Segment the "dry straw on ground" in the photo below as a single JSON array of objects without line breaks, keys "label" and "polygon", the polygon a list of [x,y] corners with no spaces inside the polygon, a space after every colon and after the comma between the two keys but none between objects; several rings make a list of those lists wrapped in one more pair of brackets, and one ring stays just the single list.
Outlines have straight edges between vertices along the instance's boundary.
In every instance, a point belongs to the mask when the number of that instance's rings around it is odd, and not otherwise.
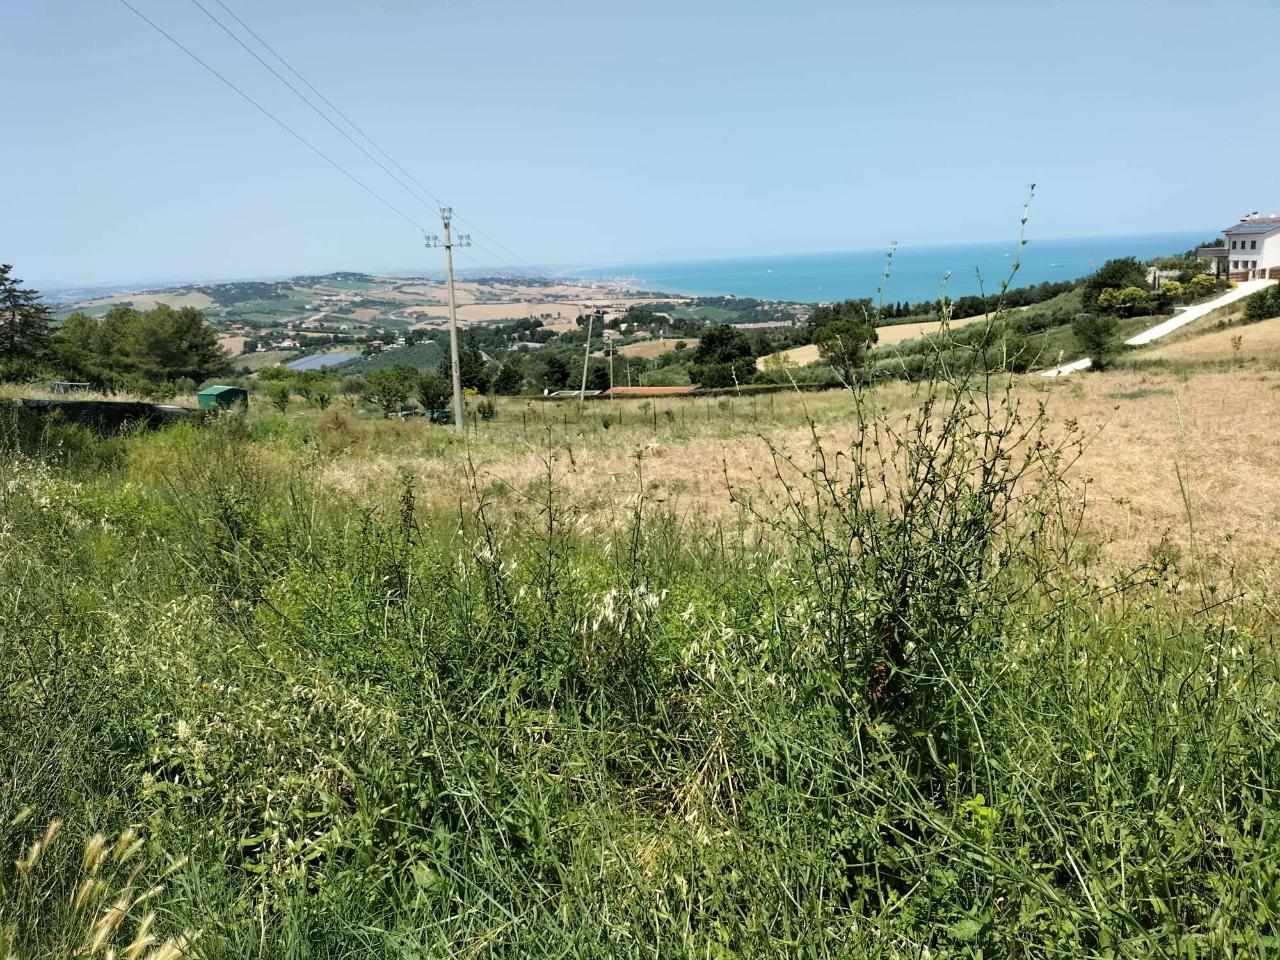
[{"label": "dry straw on ground", "polygon": [[[509,402],[501,406],[499,418],[468,443],[423,450],[424,436],[441,434],[424,424],[396,425],[397,439],[374,452],[357,438],[350,450],[319,467],[320,483],[347,496],[385,498],[405,474],[416,476],[423,501],[458,505],[463,455],[469,454],[479,476],[495,490],[527,492],[546,482],[549,461],[555,479],[596,509],[624,514],[640,483],[648,495],[694,520],[731,519],[737,511],[729,489],[749,490],[774,483],[768,464],[769,445],[803,462],[814,442],[804,418],[812,416],[819,436],[830,450],[848,449],[854,438],[850,396],[838,390],[820,394],[659,402],[658,409],[638,402],[589,404],[584,408]],[[1029,375],[1018,380],[1013,396],[1029,414],[1044,400],[1051,434],[1074,424],[1085,439],[1084,453],[1069,475],[1076,491],[1088,500],[1087,531],[1107,557],[1122,564],[1145,560],[1162,542],[1174,545],[1185,557],[1197,552],[1204,564],[1266,564],[1280,530],[1280,442],[1273,429],[1280,400],[1280,372],[1207,372],[1191,378],[1115,371],[1049,385]],[[874,394],[885,410],[905,415],[916,404],[915,387],[890,383]]]}]

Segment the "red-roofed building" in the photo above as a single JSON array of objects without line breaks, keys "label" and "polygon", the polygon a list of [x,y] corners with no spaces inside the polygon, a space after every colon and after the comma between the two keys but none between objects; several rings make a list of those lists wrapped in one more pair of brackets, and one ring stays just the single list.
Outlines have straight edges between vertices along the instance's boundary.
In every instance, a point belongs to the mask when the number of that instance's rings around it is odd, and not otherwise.
[{"label": "red-roofed building", "polygon": [[696,386],[615,386],[603,392],[602,396],[614,398],[645,398],[690,395],[696,390]]}]

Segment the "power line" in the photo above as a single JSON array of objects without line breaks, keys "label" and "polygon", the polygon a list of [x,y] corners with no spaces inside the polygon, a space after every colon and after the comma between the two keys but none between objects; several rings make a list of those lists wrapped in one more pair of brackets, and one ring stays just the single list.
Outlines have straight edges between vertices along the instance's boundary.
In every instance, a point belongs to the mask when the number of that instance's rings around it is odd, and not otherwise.
[{"label": "power line", "polygon": [[144,14],[127,0],[118,0],[126,7],[166,39],[301,143],[404,220],[421,232],[425,232],[425,228],[411,217],[326,154],[213,67]]},{"label": "power line", "polygon": [[[414,185],[434,201],[437,209],[446,206],[441,199],[398,162],[368,134],[298,71],[292,64],[221,0],[215,0],[218,6],[279,62],[310,91]],[[220,21],[215,18],[198,0],[191,0],[199,8],[314,110],[398,183],[425,204],[421,196],[353,139]],[[488,234],[460,216],[454,216],[455,221],[466,225],[526,267],[533,269],[532,265]],[[473,241],[474,246],[485,251],[507,266],[515,266],[493,251]]]},{"label": "power line", "polygon": [[443,201],[402,167],[366,133],[326,96],[312,84],[276,50],[221,0],[214,0],[226,13],[304,85],[365,140],[389,162],[396,167],[435,202],[437,208],[435,212],[439,212],[438,208],[445,206]]},{"label": "power line", "polygon": [[411,187],[403,181],[295,87],[273,67],[229,28],[219,20],[198,0],[190,0],[207,17],[308,106],[320,117],[415,198],[434,213],[438,212]]}]

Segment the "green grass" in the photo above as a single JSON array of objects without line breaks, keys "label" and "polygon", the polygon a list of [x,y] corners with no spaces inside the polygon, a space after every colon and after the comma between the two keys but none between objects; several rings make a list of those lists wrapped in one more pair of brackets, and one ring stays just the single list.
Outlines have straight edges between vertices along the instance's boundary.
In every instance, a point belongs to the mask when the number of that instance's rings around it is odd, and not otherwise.
[{"label": "green grass", "polygon": [[258,323],[278,321],[282,317],[293,317],[305,312],[306,300],[290,292],[288,296],[276,299],[272,298],[262,298],[244,301],[224,310],[224,317],[230,322]]},{"label": "green grass", "polygon": [[[861,423],[855,446],[791,463],[761,444],[760,468],[777,482],[735,492],[742,516],[725,527],[675,516],[647,497],[643,449],[635,462],[630,515],[593,513],[589,477],[565,475],[577,435],[543,424],[547,473],[514,490],[464,460],[448,430],[432,430],[422,456],[457,456],[456,502],[439,512],[423,509],[407,475],[368,502],[337,494],[325,478],[351,428],[340,419],[254,415],[99,442],[82,431],[0,413],[0,934],[21,958],[69,957],[103,928],[119,950],[153,909],[158,938],[199,930],[199,957],[1263,957],[1280,946],[1279,673],[1270,645],[1276,611],[1267,591],[1209,593],[1182,573],[1171,554],[1146,571],[1104,571],[1074,536],[1079,518],[1058,477],[1076,447],[1000,394],[935,383],[905,426],[862,394],[847,399],[843,415]],[[112,838],[136,831],[97,857],[95,833]]]},{"label": "green grass", "polygon": [[1153,396],[1173,396],[1173,390],[1163,389],[1137,388],[1137,389],[1108,394],[1110,398],[1125,400],[1135,400],[1142,399]]},{"label": "green grass", "polygon": [[130,306],[130,302],[123,302],[119,304],[100,304],[83,307],[73,307],[60,310],[55,314],[55,320],[59,323],[66,320],[73,313],[82,313],[91,317],[100,317],[104,315],[114,306]]},{"label": "green grass", "polygon": [[330,278],[326,278],[315,288],[320,290],[361,291],[377,290],[387,287],[386,283],[375,282],[371,281],[345,280]]}]

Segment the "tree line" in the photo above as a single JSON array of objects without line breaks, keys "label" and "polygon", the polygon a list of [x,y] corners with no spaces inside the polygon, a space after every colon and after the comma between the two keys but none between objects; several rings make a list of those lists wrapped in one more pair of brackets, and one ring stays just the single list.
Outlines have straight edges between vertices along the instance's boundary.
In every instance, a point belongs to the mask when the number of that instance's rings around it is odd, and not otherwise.
[{"label": "tree line", "polygon": [[11,264],[0,265],[0,379],[14,381],[56,378],[86,382],[99,389],[124,389],[151,394],[169,392],[176,381],[187,380],[197,383],[226,372],[229,364],[215,333],[198,310],[190,307],[175,308],[162,304],[144,312],[124,305],[111,308],[100,318],[76,311],[55,330],[53,311],[34,290],[26,289],[22,281],[13,276]]}]

